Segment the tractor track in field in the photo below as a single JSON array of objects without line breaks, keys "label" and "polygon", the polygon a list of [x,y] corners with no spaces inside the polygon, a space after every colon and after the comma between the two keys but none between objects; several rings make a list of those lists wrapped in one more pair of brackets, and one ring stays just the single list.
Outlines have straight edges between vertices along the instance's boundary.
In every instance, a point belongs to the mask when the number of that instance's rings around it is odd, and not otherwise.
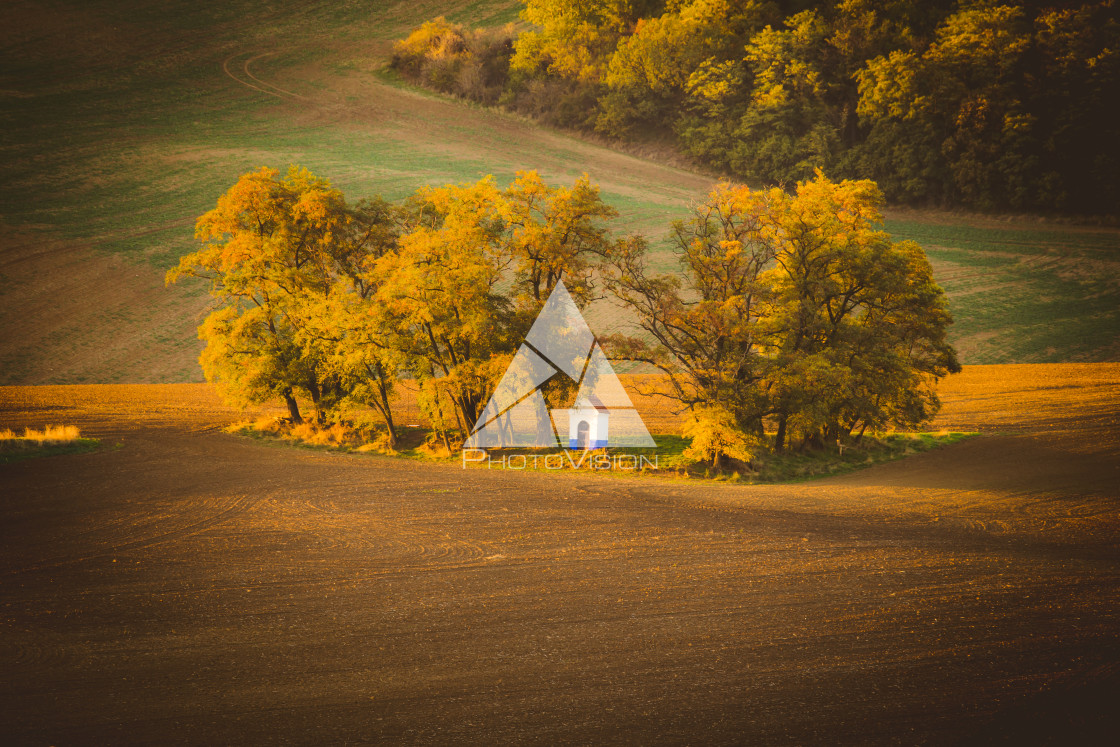
[{"label": "tractor track in field", "polygon": [[[235,53],[224,59],[221,66],[225,75],[234,81],[243,86],[262,93],[279,98],[285,98],[310,102],[309,98],[300,94],[293,92],[261,79],[251,71],[250,66],[255,62],[276,55],[275,51],[254,54],[242,52]],[[252,55],[240,62],[239,71],[246,79],[237,76],[231,69],[231,65],[238,58],[246,54]]]},{"label": "tractor track in field", "polygon": [[222,69],[225,75],[240,85],[264,94],[278,98],[296,98],[294,94],[280,90],[261,81],[251,74],[248,68],[249,60],[242,61],[242,71],[249,79],[256,80],[264,85],[268,86],[268,88],[263,88],[239,77],[231,71],[230,66],[233,61],[245,53],[239,52],[231,55],[223,60],[222,65]]}]

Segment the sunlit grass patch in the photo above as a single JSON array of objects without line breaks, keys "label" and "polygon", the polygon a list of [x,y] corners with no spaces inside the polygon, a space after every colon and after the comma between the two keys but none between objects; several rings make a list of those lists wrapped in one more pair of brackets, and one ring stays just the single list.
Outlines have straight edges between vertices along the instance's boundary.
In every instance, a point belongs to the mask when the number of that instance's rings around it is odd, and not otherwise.
[{"label": "sunlit grass patch", "polygon": [[361,423],[348,423],[318,424],[307,421],[296,424],[285,418],[265,416],[253,421],[246,421],[235,423],[225,428],[226,432],[258,439],[285,442],[292,445],[319,449],[395,454],[394,450],[389,447],[387,435],[383,430]]},{"label": "sunlit grass patch", "polygon": [[275,444],[349,453],[382,455],[428,462],[461,464],[468,469],[505,470],[535,472],[590,472],[614,476],[643,476],[747,484],[772,484],[804,481],[842,474],[952,444],[978,434],[970,432],[889,433],[865,436],[858,444],[759,455],[749,465],[729,459],[723,469],[715,470],[685,455],[691,439],[679,435],[654,434],[655,448],[606,448],[583,452],[561,448],[468,450],[467,456],[453,448],[449,454],[435,430],[421,427],[398,427],[398,444],[390,449],[386,431],[371,422],[353,422],[342,425],[293,424],[285,418],[264,417],[253,422],[245,421],[226,427],[227,432]]},{"label": "sunlit grass patch", "polygon": [[57,426],[49,425],[41,430],[25,428],[21,434],[9,428],[0,430],[0,464],[12,462],[31,457],[69,453],[78,453],[91,450],[99,444],[99,439],[81,438],[80,431],[76,426],[68,425]]},{"label": "sunlit grass patch", "polygon": [[[865,436],[858,444],[836,445],[822,449],[790,450],[780,453],[761,453],[748,464],[731,460],[723,469],[715,470],[686,456],[684,451],[691,445],[688,438],[672,435],[653,435],[658,448],[640,451],[657,454],[658,470],[649,472],[657,475],[748,484],[769,484],[804,481],[842,474],[955,443],[977,434],[969,432],[953,432],[942,430],[934,433],[891,433]],[[638,450],[615,450],[621,452]]]},{"label": "sunlit grass patch", "polygon": [[11,442],[24,443],[38,447],[54,445],[80,440],[80,430],[74,426],[58,426],[48,425],[42,431],[26,428],[21,436],[11,429],[0,430],[0,442],[6,443]]},{"label": "sunlit grass patch", "polygon": [[940,431],[935,433],[891,433],[865,437],[859,444],[801,452],[791,451],[779,454],[768,454],[759,458],[756,465],[757,471],[752,477],[751,482],[770,483],[797,482],[842,474],[952,444],[978,434],[977,433]]}]

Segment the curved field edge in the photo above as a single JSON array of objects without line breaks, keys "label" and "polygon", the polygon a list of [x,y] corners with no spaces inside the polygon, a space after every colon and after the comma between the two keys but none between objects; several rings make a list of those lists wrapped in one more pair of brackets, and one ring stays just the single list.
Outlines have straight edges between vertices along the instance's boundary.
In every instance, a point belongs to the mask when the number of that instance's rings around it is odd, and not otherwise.
[{"label": "curved field edge", "polygon": [[980,434],[961,432],[935,432],[868,434],[861,443],[843,448],[759,455],[751,465],[739,463],[715,470],[683,455],[691,441],[672,434],[652,434],[657,446],[651,449],[608,448],[584,452],[561,449],[464,449],[449,456],[441,446],[432,447],[433,432],[426,429],[404,428],[400,435],[402,446],[392,451],[375,439],[364,439],[353,431],[341,437],[348,442],[342,443],[330,436],[330,428],[310,432],[304,437],[242,421],[227,427],[226,432],[272,445],[348,454],[409,460],[429,464],[457,465],[464,469],[513,471],[546,474],[575,471],[612,477],[693,480],[742,485],[796,483],[845,474],[959,442]]},{"label": "curved field edge", "polygon": [[[150,449],[166,441],[198,450],[237,470],[282,456],[286,463],[332,465],[330,469],[358,470],[372,481],[387,471],[408,482],[416,480],[458,484],[521,481],[564,496],[571,486],[663,496],[686,495],[705,504],[727,502],[764,511],[830,512],[847,516],[901,517],[932,529],[950,525],[991,534],[1024,533],[1062,537],[1077,542],[1113,539],[1120,530],[1120,514],[1116,502],[1116,477],[1120,468],[1120,363],[969,366],[941,383],[938,391],[944,405],[929,430],[980,433],[981,437],[859,470],[795,484],[758,485],[748,490],[722,481],[689,479],[607,479],[566,470],[550,480],[512,470],[464,470],[455,463],[383,458],[345,458],[338,454],[282,447],[266,447],[220,431],[234,421],[287,414],[278,402],[246,412],[222,403],[213,387],[201,384],[0,386],[0,427],[36,427],[61,420],[81,427],[82,433],[118,444],[137,461]],[[659,413],[640,395],[632,398],[651,432],[673,432],[673,413]],[[59,456],[76,467],[102,455]],[[407,425],[420,422],[406,406],[399,421]],[[4,473],[10,478],[27,468],[15,465]]]}]

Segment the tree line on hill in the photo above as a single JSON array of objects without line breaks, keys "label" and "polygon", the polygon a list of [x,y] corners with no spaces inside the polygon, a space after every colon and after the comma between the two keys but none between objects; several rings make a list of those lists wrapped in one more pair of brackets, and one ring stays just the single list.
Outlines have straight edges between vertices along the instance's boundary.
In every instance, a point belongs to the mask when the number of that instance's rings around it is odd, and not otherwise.
[{"label": "tree line on hill", "polygon": [[[168,284],[187,276],[207,279],[216,304],[198,330],[206,344],[200,359],[204,373],[231,402],[243,405],[283,399],[293,422],[303,422],[298,399],[311,402],[318,423],[338,421],[353,404],[377,411],[393,448],[400,428],[393,415],[393,389],[404,376],[418,384],[420,408],[448,452],[464,441],[549,294],[561,279],[579,304],[609,295],[630,312],[642,334],[602,339],[611,358],[646,362],[667,374],[675,400],[694,414],[691,433],[734,445],[725,452],[812,446],[860,438],[866,429],[915,426],[932,416],[939,404],[933,388],[937,379],[960,368],[944,334],[951,321],[923,251],[911,242],[895,242],[879,226],[880,191],[869,181],[832,182],[819,173],[794,192],[719,184],[689,218],[672,224],[672,237],[680,272],[652,273],[648,243],[640,236],[611,237],[607,224],[616,214],[585,174],[569,186],[550,187],[534,172],[522,172],[503,190],[490,176],[473,184],[423,187],[398,204],[375,198],[352,203],[327,181],[293,165],[285,175],[268,167],[244,175],[196,223],[196,237],[203,245],[167,273]],[[575,382],[554,381],[544,388],[550,407],[566,406]]]},{"label": "tree line on hill", "polygon": [[737,178],[789,185],[811,177],[818,167],[833,175],[876,180],[891,201],[992,209],[1045,210],[1112,215],[1120,213],[1120,128],[1112,106],[1120,86],[1120,20],[1113,0],[1091,3],[1045,0],[1000,3],[996,0],[837,0],[812,2],[792,0],[528,0],[522,16],[531,28],[516,34],[514,28],[471,30],[439,18],[425,23],[396,44],[392,65],[404,75],[427,86],[489,104],[497,104],[556,125],[596,131],[615,138],[671,138],[682,151]]}]

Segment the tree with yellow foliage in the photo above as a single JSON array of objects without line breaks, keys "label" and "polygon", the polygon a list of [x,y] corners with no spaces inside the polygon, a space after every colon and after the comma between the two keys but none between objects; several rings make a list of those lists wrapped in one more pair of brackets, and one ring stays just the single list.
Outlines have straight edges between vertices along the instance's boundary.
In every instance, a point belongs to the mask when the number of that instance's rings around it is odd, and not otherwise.
[{"label": "tree with yellow foliage", "polygon": [[749,465],[754,458],[756,446],[736,422],[734,416],[727,410],[720,406],[699,406],[693,409],[691,418],[686,420],[681,433],[692,441],[683,453],[685,457],[707,464],[715,470],[720,470],[724,459],[734,459]]},{"label": "tree with yellow foliage", "polygon": [[508,346],[509,303],[496,290],[506,263],[501,252],[500,192],[489,178],[474,185],[424,188],[414,196],[407,207],[397,250],[376,259],[369,271],[379,282],[372,299],[377,309],[377,328],[386,334],[386,343],[397,366],[422,382],[439,379],[461,420],[472,426],[485,398],[487,381],[477,375],[492,355]]},{"label": "tree with yellow foliage", "polygon": [[772,425],[774,450],[782,450],[794,436],[804,446],[861,436],[868,428],[915,426],[931,417],[940,407],[932,384],[961,368],[945,334],[951,319],[924,252],[912,242],[895,242],[881,227],[880,192],[868,181],[832,182],[818,172],[815,179],[798,184],[795,194],[724,184],[716,188],[690,221],[677,223],[674,231],[682,274],[649,276],[645,248],[639,243],[617,257],[609,285],[637,315],[648,338],[614,339],[614,355],[652,363],[668,373],[676,398],[689,407],[718,406],[730,413],[738,427],[759,440]]},{"label": "tree with yellow foliage", "polygon": [[323,368],[323,361],[301,346],[298,340],[300,298],[309,293],[322,292],[331,282],[322,259],[345,221],[343,195],[310,172],[293,166],[282,179],[275,169],[264,168],[245,175],[219,199],[216,207],[198,219],[195,234],[204,248],[180,259],[179,265],[166,274],[168,284],[188,275],[209,280],[211,293],[220,305],[199,328],[199,337],[208,343],[201,356],[203,372],[232,401],[242,404],[262,402],[274,396],[284,398],[293,421],[302,421],[295,395],[299,391],[311,398],[320,419],[324,419],[327,403],[337,395],[338,381]]},{"label": "tree with yellow foliage", "polygon": [[282,397],[294,422],[302,421],[297,395],[310,399],[321,423],[347,403],[373,407],[384,420],[390,449],[398,445],[391,401],[396,380],[406,374],[419,381],[425,410],[450,449],[449,429],[467,433],[549,294],[562,278],[577,298],[591,299],[596,269],[614,247],[604,223],[615,215],[585,174],[570,186],[549,187],[536,172],[521,172],[505,191],[490,176],[474,184],[422,188],[399,207],[377,198],[351,205],[327,181],[293,165],[284,177],[268,167],[242,176],[197,223],[196,235],[203,245],[167,274],[168,284],[186,276],[206,278],[219,305],[198,329],[207,346],[200,357],[204,372],[229,400],[244,406]]},{"label": "tree with yellow foliage", "polygon": [[594,275],[597,267],[613,249],[605,222],[617,216],[617,211],[602,201],[598,187],[592,184],[588,175],[584,174],[569,187],[550,187],[533,171],[521,171],[502,196],[501,214],[506,230],[503,246],[511,261],[515,288],[515,301],[534,315],[561,279],[574,297],[583,302],[592,300]]},{"label": "tree with yellow foliage", "polygon": [[296,395],[309,399],[321,424],[345,398],[375,407],[385,419],[391,442],[396,440],[389,402],[395,371],[382,338],[380,316],[369,317],[371,294],[377,285],[371,272],[374,260],[395,249],[398,217],[395,209],[378,199],[350,207],[341,192],[306,170],[293,166],[282,178],[277,170],[266,168],[243,175],[196,224],[196,235],[204,247],[180,259],[179,265],[166,274],[168,284],[186,276],[205,278],[218,305],[199,328],[199,337],[207,342],[200,359],[206,379],[216,384],[227,399],[240,405],[257,404],[276,397],[284,399],[293,422],[303,422]]}]

